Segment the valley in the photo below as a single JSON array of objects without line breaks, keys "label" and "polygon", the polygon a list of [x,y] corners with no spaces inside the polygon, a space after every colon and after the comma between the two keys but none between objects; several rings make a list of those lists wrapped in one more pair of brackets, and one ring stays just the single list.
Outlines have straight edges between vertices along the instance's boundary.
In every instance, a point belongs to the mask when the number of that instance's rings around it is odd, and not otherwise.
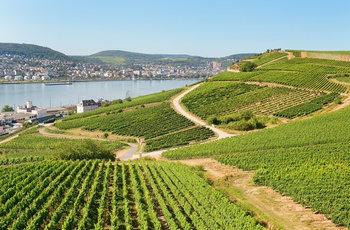
[{"label": "valley", "polygon": [[[325,59],[323,55],[304,58],[298,56],[298,51],[290,51],[295,57],[288,60],[289,55],[282,50],[249,57],[240,61],[241,66],[246,62],[256,63],[257,68],[249,72],[222,72],[194,85],[124,100],[116,100],[98,109],[79,114],[70,115],[47,127],[32,127],[18,134],[16,138],[0,144],[0,185],[0,229],[88,229],[208,229],[212,228],[219,229],[346,229],[350,226],[349,167],[349,106],[348,85],[332,80],[350,73],[350,62]],[[132,159],[123,154],[131,147],[134,153]]]}]

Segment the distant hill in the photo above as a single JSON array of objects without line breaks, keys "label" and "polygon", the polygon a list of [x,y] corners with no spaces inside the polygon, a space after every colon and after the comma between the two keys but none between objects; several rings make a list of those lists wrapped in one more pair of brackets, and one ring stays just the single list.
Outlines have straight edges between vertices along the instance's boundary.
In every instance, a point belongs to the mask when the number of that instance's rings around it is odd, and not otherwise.
[{"label": "distant hill", "polygon": [[187,65],[192,66],[196,66],[207,65],[207,61],[217,61],[222,63],[224,67],[232,64],[232,60],[237,60],[245,57],[253,55],[252,53],[242,54],[237,54],[225,57],[219,58],[210,58],[197,56],[193,56],[184,54],[151,54],[137,53],[118,50],[109,50],[105,51],[102,51],[92,55],[83,57],[85,60],[89,60],[93,62],[100,61],[104,63],[116,66],[130,66],[136,64],[146,64],[161,65],[180,66]]},{"label": "distant hill", "polygon": [[169,65],[172,66],[205,66],[211,61],[216,61],[221,62],[224,68],[232,64],[233,61],[249,56],[254,55],[253,53],[246,53],[231,55],[226,57],[216,58],[194,56],[183,54],[149,54],[139,53],[117,50],[109,50],[103,51],[87,56],[68,56],[60,52],[51,49],[47,47],[29,44],[7,43],[0,43],[0,55],[5,54],[19,55],[29,57],[33,57],[50,59],[71,60],[82,62],[89,62],[99,64],[109,64],[113,66],[131,66],[137,64]]},{"label": "distant hill", "polygon": [[29,57],[33,57],[51,59],[58,59],[65,60],[70,59],[69,57],[64,54],[46,47],[39,46],[37,45],[27,44],[7,43],[0,43],[0,55],[5,54],[19,55]]}]

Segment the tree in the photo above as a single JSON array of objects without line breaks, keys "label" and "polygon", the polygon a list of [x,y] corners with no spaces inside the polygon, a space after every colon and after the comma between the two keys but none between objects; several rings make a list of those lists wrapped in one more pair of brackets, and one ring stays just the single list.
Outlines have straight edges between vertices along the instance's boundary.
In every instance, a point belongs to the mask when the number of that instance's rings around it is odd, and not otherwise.
[{"label": "tree", "polygon": [[255,63],[251,62],[247,61],[249,62],[244,62],[240,67],[240,71],[243,72],[250,72],[254,70],[257,66]]},{"label": "tree", "polygon": [[10,105],[5,105],[2,109],[1,111],[4,112],[13,112],[14,111],[13,107],[9,106]]}]

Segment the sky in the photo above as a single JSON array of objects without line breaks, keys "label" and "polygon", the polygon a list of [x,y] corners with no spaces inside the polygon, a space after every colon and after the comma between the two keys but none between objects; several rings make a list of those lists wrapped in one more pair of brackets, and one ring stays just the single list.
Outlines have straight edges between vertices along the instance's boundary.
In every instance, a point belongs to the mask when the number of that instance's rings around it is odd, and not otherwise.
[{"label": "sky", "polygon": [[36,44],[56,50],[68,55],[90,55],[105,50],[122,50],[134,52],[156,54],[186,54],[207,57],[222,57],[239,53],[260,53],[272,48],[318,50],[350,50],[350,1],[344,0],[242,0],[97,0],[0,0],[0,42]]}]

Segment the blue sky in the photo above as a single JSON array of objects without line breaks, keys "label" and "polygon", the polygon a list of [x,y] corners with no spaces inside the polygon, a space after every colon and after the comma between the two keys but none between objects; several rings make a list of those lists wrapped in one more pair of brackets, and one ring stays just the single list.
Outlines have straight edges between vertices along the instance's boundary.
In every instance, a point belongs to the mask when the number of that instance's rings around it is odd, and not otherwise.
[{"label": "blue sky", "polygon": [[220,57],[238,53],[251,52],[262,52],[270,48],[322,50],[350,50],[350,0],[335,0],[331,1],[319,0],[278,0],[214,0],[94,0],[1,0],[0,9],[0,42],[28,43],[45,46],[69,55],[89,55],[104,50],[123,50],[143,53],[184,54],[197,55],[207,57]]}]

